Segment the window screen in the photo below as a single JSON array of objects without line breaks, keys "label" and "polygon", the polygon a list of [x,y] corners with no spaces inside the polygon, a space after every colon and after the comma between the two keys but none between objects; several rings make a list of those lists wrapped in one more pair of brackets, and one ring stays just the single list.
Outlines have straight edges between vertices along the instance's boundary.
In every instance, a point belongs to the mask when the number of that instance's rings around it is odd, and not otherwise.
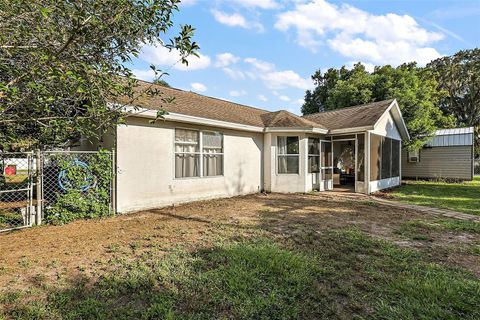
[{"label": "window screen", "polygon": [[360,133],[357,137],[358,142],[357,143],[358,147],[357,154],[358,157],[357,162],[357,181],[361,182],[365,180],[365,135]]},{"label": "window screen", "polygon": [[392,145],[391,143],[392,139],[386,137],[382,137],[382,147],[381,168],[381,179],[386,179],[391,177],[391,171],[392,155],[391,153],[392,149]]},{"label": "window screen", "polygon": [[400,148],[401,146],[400,141],[396,140],[392,140],[392,177],[399,177],[400,175]]},{"label": "window screen", "polygon": [[385,137],[373,134],[370,134],[370,156],[371,154],[370,163],[370,180],[372,181],[396,177],[400,176],[400,141]]},{"label": "window screen", "polygon": [[332,165],[332,144],[333,143],[329,142],[322,141],[321,146],[321,166],[324,167],[331,167]]},{"label": "window screen", "polygon": [[318,138],[308,138],[308,167],[309,173],[318,173],[320,170],[320,139]]},{"label": "window screen", "polygon": [[378,135],[372,134],[370,134],[370,180],[373,181],[380,180],[381,170],[381,156],[382,152],[381,148],[382,142],[382,137]]}]

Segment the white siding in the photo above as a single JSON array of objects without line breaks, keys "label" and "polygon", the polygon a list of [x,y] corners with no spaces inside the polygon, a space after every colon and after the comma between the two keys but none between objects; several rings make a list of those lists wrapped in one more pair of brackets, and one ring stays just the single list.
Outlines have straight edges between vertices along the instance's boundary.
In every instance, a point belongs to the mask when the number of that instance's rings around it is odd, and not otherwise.
[{"label": "white siding", "polygon": [[[151,125],[148,120],[131,118],[127,125],[122,125],[117,128],[117,207],[119,212],[126,212],[165,206],[190,201],[239,195],[258,192],[262,189],[263,180],[262,163],[263,141],[263,134],[220,129],[168,122],[160,122]],[[174,127],[215,130],[224,133],[224,176],[217,177],[174,179]]]}]

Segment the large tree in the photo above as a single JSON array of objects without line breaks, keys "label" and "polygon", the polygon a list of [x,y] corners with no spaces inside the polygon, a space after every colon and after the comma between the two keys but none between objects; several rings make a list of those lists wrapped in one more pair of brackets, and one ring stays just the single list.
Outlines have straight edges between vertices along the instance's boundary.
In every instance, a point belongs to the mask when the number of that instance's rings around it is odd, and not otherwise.
[{"label": "large tree", "polygon": [[[187,63],[186,57],[197,52],[198,46],[192,39],[194,29],[188,25],[181,26],[177,31],[173,30],[172,15],[178,8],[179,0],[75,0],[2,0],[0,7],[0,148],[24,145],[28,147],[46,147],[57,146],[76,139],[80,136],[95,137],[123,120],[122,105],[113,105],[107,102],[116,102],[118,97],[128,97],[128,104],[136,105],[136,81],[125,64],[138,55],[142,46],[147,44],[164,46],[171,50],[179,50],[181,63]],[[142,94],[163,94],[154,89],[148,88]],[[153,67],[158,77],[163,74]]]},{"label": "large tree", "polygon": [[453,125],[453,119],[443,114],[438,105],[443,93],[437,90],[438,85],[434,73],[427,69],[417,67],[415,63],[404,64],[395,68],[388,65],[375,68],[374,72],[369,73],[362,64],[358,63],[350,70],[345,67],[338,69],[331,68],[323,74],[319,69],[312,77],[316,85],[314,91],[307,91],[305,97],[305,103],[302,108],[303,114],[307,114],[388,99],[396,98],[400,106],[412,139],[407,145],[411,148],[419,148],[428,140],[437,127],[448,127]]},{"label": "large tree", "polygon": [[443,57],[433,61],[426,66],[436,73],[439,89],[447,92],[440,101],[440,107],[445,113],[454,115],[457,125],[466,126],[472,126],[476,127],[476,145],[477,155],[480,155],[480,63],[480,49],[477,48],[469,50],[462,50],[451,56]]}]

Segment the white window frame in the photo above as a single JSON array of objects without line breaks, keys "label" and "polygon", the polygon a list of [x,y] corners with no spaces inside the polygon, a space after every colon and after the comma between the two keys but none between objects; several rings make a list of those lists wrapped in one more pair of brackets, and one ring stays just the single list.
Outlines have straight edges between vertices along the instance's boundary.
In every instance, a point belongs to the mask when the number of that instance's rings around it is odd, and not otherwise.
[{"label": "white window frame", "polygon": [[[210,130],[201,130],[200,133],[200,144],[201,150],[200,148],[201,153],[200,164],[201,165],[200,176],[203,178],[209,178],[220,177],[224,176],[224,168],[225,164],[224,157],[224,136],[223,132]],[[214,153],[214,155],[221,155],[222,157],[222,174],[218,175],[210,175],[208,176],[204,175],[203,168],[203,159],[205,154],[210,155],[212,154],[210,153],[204,153],[203,140],[203,133],[206,133],[204,132],[219,134],[222,136],[221,147],[222,152],[220,153]]]},{"label": "white window frame", "polygon": [[[225,146],[224,141],[224,133],[220,131],[206,130],[202,130],[190,128],[180,127],[174,127],[173,144],[174,153],[173,158],[173,174],[174,180],[196,179],[203,178],[208,178],[223,177],[225,170],[225,161],[224,157],[225,149],[224,151]],[[203,170],[203,155],[206,154],[203,150],[203,132],[217,133],[222,135],[222,153],[215,153],[215,155],[222,155],[222,174],[213,176],[205,176]],[[199,176],[187,177],[176,177],[175,173],[176,171],[176,154],[192,154],[199,155]],[[178,130],[184,130],[195,131],[199,133],[199,152],[176,152],[176,144],[182,144],[182,142],[178,143],[175,139],[175,131]],[[188,144],[187,142],[183,144]]]},{"label": "white window frame", "polygon": [[[277,175],[299,175],[300,173],[300,140],[301,142],[300,136],[288,135],[282,135],[276,137],[276,171]],[[297,138],[298,144],[298,153],[296,154],[287,154],[289,153],[284,154],[280,154],[278,145],[279,138],[283,138],[281,137],[290,138],[288,137],[293,137]],[[297,173],[280,173],[279,170],[279,158],[280,156],[285,157],[297,157],[298,159],[298,169]]]},{"label": "white window frame", "polygon": [[417,149],[412,152],[410,151],[407,152],[408,160],[409,163],[419,163],[420,161],[420,151],[421,150]]},{"label": "white window frame", "polygon": [[[317,157],[319,166],[318,169],[320,171],[316,172],[310,172],[310,166],[308,166],[307,171],[308,174],[313,173],[311,174],[321,173],[322,168],[321,163],[321,141],[320,137],[307,137],[307,160],[311,157]],[[318,154],[310,154],[309,149],[309,145],[310,139],[314,140],[314,139],[318,140],[318,144],[317,146],[318,150]]]}]

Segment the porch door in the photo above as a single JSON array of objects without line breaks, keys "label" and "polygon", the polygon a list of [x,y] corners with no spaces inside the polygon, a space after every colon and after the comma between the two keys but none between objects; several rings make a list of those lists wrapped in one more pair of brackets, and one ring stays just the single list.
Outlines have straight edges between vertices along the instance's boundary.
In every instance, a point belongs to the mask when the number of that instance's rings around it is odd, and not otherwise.
[{"label": "porch door", "polygon": [[365,145],[366,147],[366,139],[365,134],[356,134],[356,146],[355,151],[356,149],[355,164],[355,192],[361,193],[365,193],[366,188],[365,181],[366,156]]},{"label": "porch door", "polygon": [[333,190],[333,158],[332,143],[331,141],[321,140],[320,146],[321,154],[320,161],[321,165],[320,184],[320,191],[327,190]]}]

